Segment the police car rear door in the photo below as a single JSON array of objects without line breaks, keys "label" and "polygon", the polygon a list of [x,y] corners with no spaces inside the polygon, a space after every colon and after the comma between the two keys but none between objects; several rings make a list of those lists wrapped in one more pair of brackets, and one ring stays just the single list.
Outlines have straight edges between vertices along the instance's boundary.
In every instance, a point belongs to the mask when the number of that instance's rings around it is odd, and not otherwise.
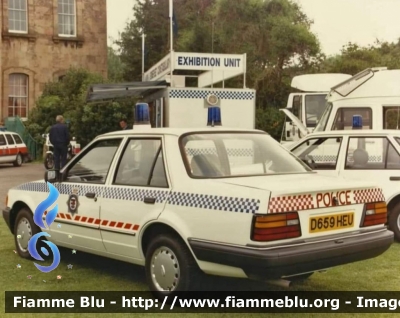
[{"label": "police car rear door", "polygon": [[8,145],[7,144],[6,149],[7,157],[8,161],[14,161],[16,158],[18,152],[18,148],[13,138],[10,133],[5,133],[5,137]]},{"label": "police car rear door", "polygon": [[167,197],[170,191],[170,185],[167,179],[164,156],[163,137],[136,137],[128,139],[118,161],[115,165],[114,174],[109,180],[109,184],[101,199],[101,216],[102,221],[100,225],[101,233],[105,247],[108,252],[129,258],[140,259],[141,254],[138,244],[140,230],[146,223],[157,218],[164,208]]}]

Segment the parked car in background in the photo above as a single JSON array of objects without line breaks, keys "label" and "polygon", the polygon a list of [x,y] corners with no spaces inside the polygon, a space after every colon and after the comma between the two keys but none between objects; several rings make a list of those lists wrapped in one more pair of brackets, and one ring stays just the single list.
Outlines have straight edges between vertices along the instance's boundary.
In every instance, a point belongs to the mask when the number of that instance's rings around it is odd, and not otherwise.
[{"label": "parked car in background", "polygon": [[367,182],[377,182],[383,190],[388,208],[388,226],[395,234],[396,239],[400,241],[400,130],[359,130],[355,130],[329,131],[325,132],[313,133],[309,135],[297,142],[289,146],[289,150],[321,175],[336,176],[342,177],[347,180],[359,180]]},{"label": "parked car in background", "polygon": [[14,132],[10,132],[5,130],[0,130],[0,164],[11,163],[17,167],[21,166],[24,161],[29,158],[29,154],[28,149],[26,145],[23,141],[19,134]]}]

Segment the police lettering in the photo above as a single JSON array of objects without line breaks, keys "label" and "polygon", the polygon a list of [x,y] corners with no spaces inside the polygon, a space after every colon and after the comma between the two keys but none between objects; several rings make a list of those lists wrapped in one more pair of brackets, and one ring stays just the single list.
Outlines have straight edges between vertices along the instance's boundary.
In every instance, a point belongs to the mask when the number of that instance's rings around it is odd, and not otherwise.
[{"label": "police lettering", "polygon": [[336,197],[338,206],[339,205],[350,205],[351,203],[350,196],[351,190],[345,191],[332,192],[324,193],[317,193],[316,198],[317,204],[317,208],[324,207],[328,207],[335,206],[336,204],[334,200],[335,196]]}]

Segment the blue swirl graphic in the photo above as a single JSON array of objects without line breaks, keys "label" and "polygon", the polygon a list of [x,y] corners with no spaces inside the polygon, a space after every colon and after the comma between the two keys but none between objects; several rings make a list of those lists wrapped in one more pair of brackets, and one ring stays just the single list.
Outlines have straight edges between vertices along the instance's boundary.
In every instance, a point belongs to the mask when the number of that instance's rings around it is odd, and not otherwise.
[{"label": "blue swirl graphic", "polygon": [[44,212],[52,205],[55,203],[59,196],[59,192],[58,191],[51,183],[47,182],[50,192],[47,198],[38,205],[35,211],[34,216],[33,218],[35,223],[41,228],[48,228],[54,221],[58,213],[58,205],[57,205],[51,210],[47,213],[46,218],[46,225],[44,224],[43,219]]},{"label": "blue swirl graphic", "polygon": [[[54,243],[46,241],[44,241],[50,248],[53,253],[54,257],[53,263],[49,266],[42,266],[35,263],[34,263],[37,268],[41,271],[47,273],[53,270],[59,265],[60,261],[60,253],[57,247]],[[51,236],[47,233],[45,232],[41,232],[36,234],[29,240],[28,245],[28,250],[31,256],[37,260],[42,261],[43,261],[43,258],[39,255],[37,251],[36,246],[38,240],[41,236],[45,236],[49,237]],[[43,247],[42,246],[41,250],[47,257],[50,253]]]},{"label": "blue swirl graphic", "polygon": [[[35,211],[33,218],[34,222],[41,228],[49,228],[54,221],[57,216],[58,212],[58,204],[51,210],[47,213],[45,218],[46,224],[43,221],[43,216],[45,211],[55,203],[59,196],[59,192],[51,183],[47,182],[50,192],[47,198],[38,205]],[[55,269],[59,265],[60,261],[60,253],[57,247],[54,243],[48,241],[44,241],[52,251],[54,257],[53,262],[50,266],[42,266],[34,263],[37,268],[41,271],[47,273]],[[45,261],[38,253],[36,246],[38,240],[41,236],[45,236],[50,237],[49,233],[41,232],[36,234],[29,240],[28,245],[28,250],[31,256],[35,259],[39,261]],[[49,250],[42,246],[41,251],[44,255],[49,256]]]}]

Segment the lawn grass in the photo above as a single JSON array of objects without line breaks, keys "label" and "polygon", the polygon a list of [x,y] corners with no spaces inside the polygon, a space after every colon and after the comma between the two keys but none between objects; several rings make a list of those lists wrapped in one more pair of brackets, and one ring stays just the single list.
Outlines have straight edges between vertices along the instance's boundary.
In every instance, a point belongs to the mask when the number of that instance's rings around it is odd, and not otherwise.
[{"label": "lawn grass", "polygon": [[[15,248],[14,240],[2,217],[0,223],[0,290],[5,291],[147,291],[144,268],[137,266],[80,252],[72,254],[71,250],[60,248],[61,256],[61,263],[57,269],[49,273],[42,273],[34,265],[33,261],[23,259],[13,252]],[[386,253],[374,259],[338,267],[323,273],[317,273],[310,277],[308,281],[294,285],[289,289],[301,291],[400,291],[400,277],[399,273],[400,263],[400,244],[394,243]],[[256,282],[207,276],[205,280],[209,290],[285,290],[285,289]],[[4,292],[0,300],[0,317],[37,317],[41,316],[52,317],[75,317],[77,314],[4,314]],[[185,314],[185,316],[196,317],[231,317],[234,315],[226,314]],[[322,314],[274,314],[280,317],[320,317]],[[265,314],[234,314],[239,317],[265,317]],[[132,314],[102,314],[101,317],[127,316]],[[369,314],[368,317],[383,317],[391,314]],[[84,317],[96,317],[98,314],[78,314]],[[149,317],[149,314],[136,314],[135,317]],[[174,314],[158,314],[157,317],[169,316]],[[67,270],[67,264],[73,264],[73,269]],[[347,314],[335,314],[344,317],[350,316]],[[362,317],[367,316],[359,314],[352,317]],[[57,275],[61,275],[62,279],[57,281]],[[17,264],[21,264],[21,268],[17,268]],[[33,276],[28,279],[28,275]]]}]

